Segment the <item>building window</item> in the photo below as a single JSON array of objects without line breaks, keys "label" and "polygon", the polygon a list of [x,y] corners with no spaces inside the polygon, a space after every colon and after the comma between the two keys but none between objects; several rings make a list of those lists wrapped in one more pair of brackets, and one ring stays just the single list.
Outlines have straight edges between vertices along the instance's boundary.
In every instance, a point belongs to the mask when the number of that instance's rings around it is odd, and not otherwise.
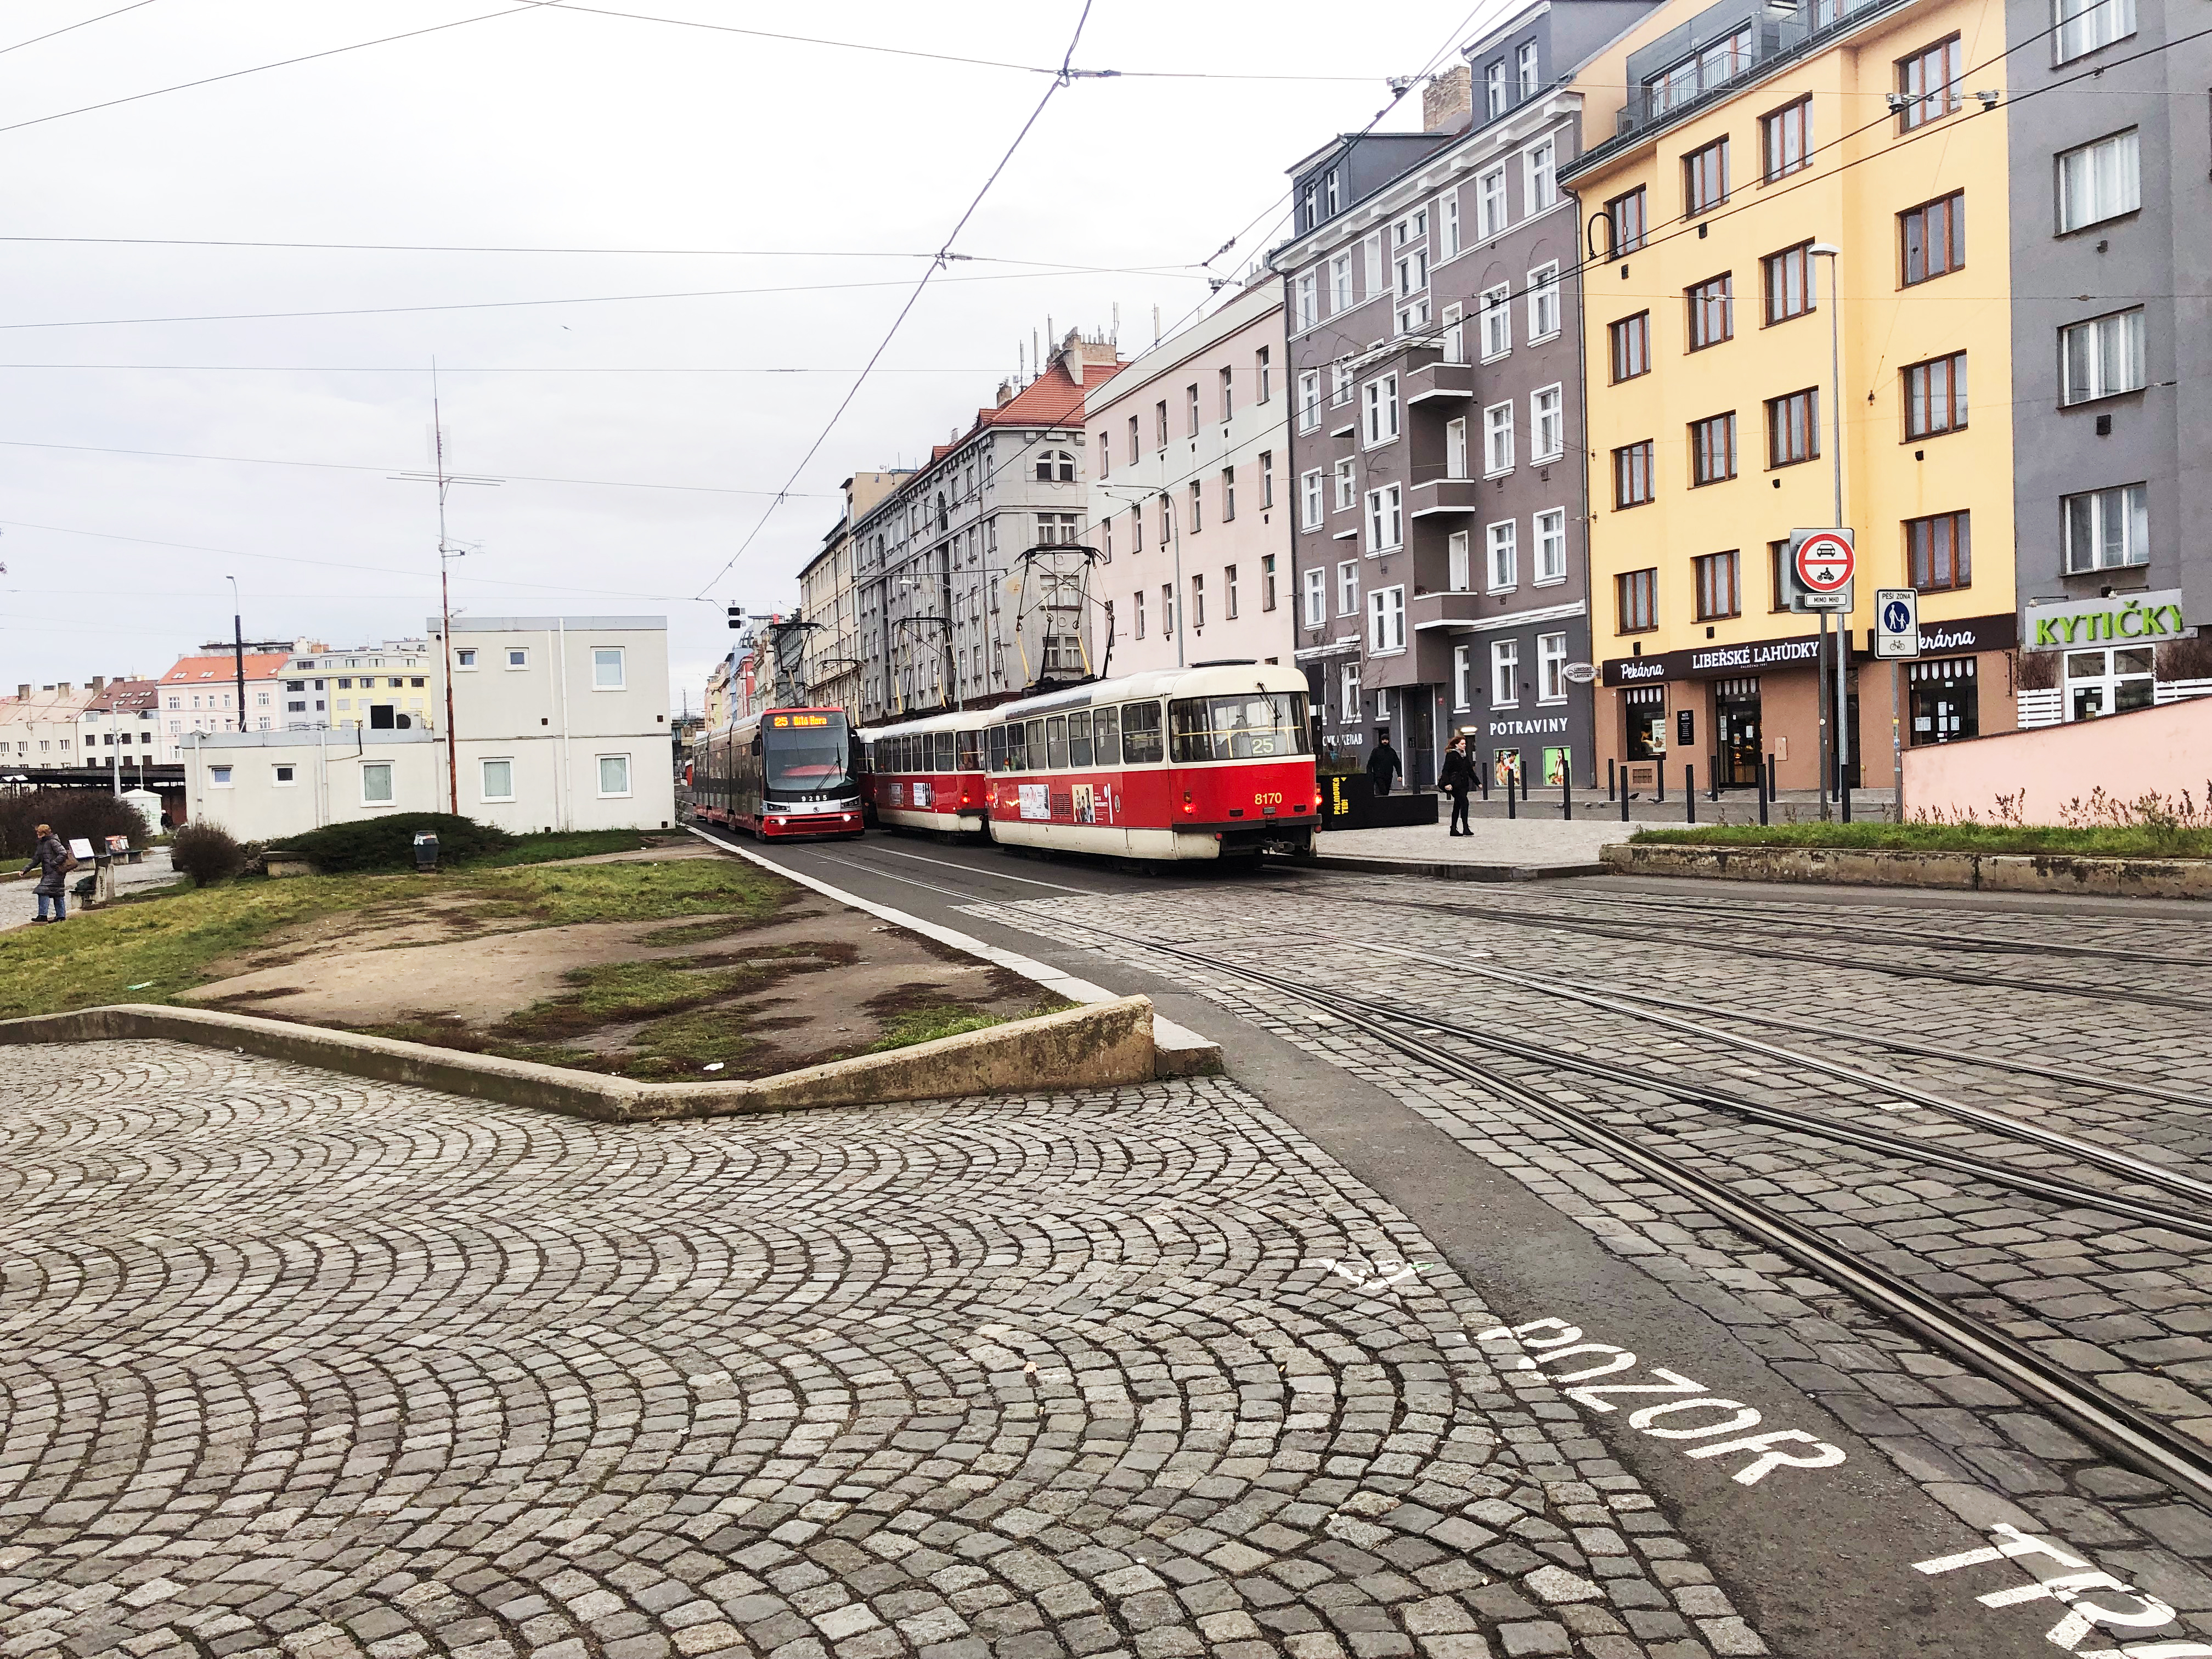
[{"label": "building window", "polygon": [[1325,625],[1327,619],[1326,572],[1319,568],[1312,568],[1303,572],[1304,622],[1305,626],[1317,629]]},{"label": "building window", "polygon": [[1537,42],[1528,41],[1519,46],[1516,55],[1516,84],[1518,98],[1524,100],[1536,94],[1539,86],[1539,57]]},{"label": "building window", "polygon": [[1340,358],[1332,367],[1332,381],[1329,402],[1331,407],[1341,407],[1352,400],[1354,383],[1348,360]]},{"label": "building window", "polygon": [[1308,272],[1298,275],[1294,286],[1294,301],[1295,310],[1293,326],[1296,331],[1304,331],[1315,326],[1317,320],[1317,278],[1315,273]]},{"label": "building window", "polygon": [[2060,331],[2063,401],[2073,404],[2139,390],[2145,386],[2145,312],[2140,307],[2064,326]]},{"label": "building window", "polygon": [[628,796],[630,793],[630,757],[626,754],[597,756],[599,793],[601,797]]},{"label": "building window", "polygon": [[1237,566],[1229,565],[1224,568],[1224,620],[1236,620],[1239,613]]},{"label": "building window", "polygon": [[1406,645],[1405,588],[1400,585],[1376,590],[1369,595],[1369,650],[1370,654],[1403,651]]},{"label": "building window", "polygon": [[508,647],[505,653],[506,667],[510,670],[527,669],[528,662],[527,648],[521,647]]},{"label": "building window", "polygon": [[1650,368],[1650,314],[1647,310],[1613,323],[1608,328],[1612,381],[1617,383],[1644,374]]},{"label": "building window", "polygon": [[1260,486],[1260,505],[1263,511],[1273,508],[1274,503],[1273,483],[1274,479],[1273,452],[1261,452],[1257,457]]},{"label": "building window", "polygon": [[1808,241],[1762,259],[1765,323],[1770,325],[1805,314],[1815,308],[1812,276],[1811,242]]},{"label": "building window", "polygon": [[1524,153],[1524,217],[1543,212],[1559,200],[1556,177],[1556,150],[1553,142],[1548,137],[1537,143]]},{"label": "building window", "polygon": [[1653,441],[1645,441],[1613,450],[1614,507],[1623,508],[1650,503],[1655,499],[1653,472]]},{"label": "building window", "polygon": [[1506,106],[1506,65],[1502,58],[1486,65],[1484,72],[1486,119],[1495,119],[1504,112]]},{"label": "building window", "polygon": [[1278,606],[1277,556],[1270,554],[1263,556],[1261,563],[1262,579],[1262,611],[1271,612]]},{"label": "building window", "polygon": [[1960,36],[1955,35],[1897,63],[1897,88],[1903,100],[1898,110],[1899,132],[1908,131],[1954,112],[1961,104],[1962,46]]},{"label": "building window", "polygon": [[1449,533],[1447,538],[1449,590],[1454,592],[1469,592],[1472,588],[1469,532],[1459,531]]},{"label": "building window", "polygon": [[1270,348],[1260,347],[1255,352],[1255,402],[1264,404],[1272,400],[1272,368]]},{"label": "building window", "polygon": [[1510,290],[1509,285],[1501,285],[1482,292],[1479,302],[1479,331],[1482,360],[1486,362],[1505,356],[1510,350]]},{"label": "building window", "polygon": [[[1076,463],[1072,453],[1065,450],[1041,452],[1035,459],[1036,481],[1072,483],[1076,478]],[[972,495],[974,492],[971,484],[968,493]]]},{"label": "building window", "polygon": [[1693,558],[1696,588],[1697,620],[1703,622],[1733,617],[1740,615],[1739,555],[1735,550]]},{"label": "building window", "polygon": [[1362,699],[1359,667],[1355,664],[1346,664],[1340,668],[1339,718],[1341,722],[1348,725],[1356,723],[1361,718]]},{"label": "building window", "polygon": [[1510,592],[1517,586],[1517,521],[1510,520],[1489,525],[1486,528],[1486,589],[1492,592]]},{"label": "building window", "polygon": [[1321,378],[1318,371],[1304,371],[1298,376],[1298,430],[1308,432],[1318,429],[1320,423],[1320,393]]},{"label": "building window", "polygon": [[1626,634],[1653,630],[1656,626],[1656,568],[1619,574],[1615,579],[1619,633]]},{"label": "building window", "polygon": [[481,762],[481,781],[480,798],[485,801],[511,801],[514,799],[514,763],[512,759],[485,759]]},{"label": "building window", "polygon": [[1537,635],[1536,641],[1538,661],[1538,701],[1541,703],[1564,702],[1567,698],[1567,682],[1565,672],[1568,657],[1566,634],[1560,632]]},{"label": "building window", "polygon": [[1188,486],[1188,532],[1194,535],[1202,531],[1202,486],[1200,481],[1193,480]]},{"label": "building window", "polygon": [[2057,155],[2058,228],[2061,233],[2075,231],[2137,210],[2141,204],[2138,133],[2131,130]]},{"label": "building window", "polygon": [[1809,94],[1761,119],[1763,176],[1768,182],[1783,178],[1809,165],[1814,148],[1811,131],[1812,100]]},{"label": "building window", "polygon": [[1906,439],[1919,439],[1966,428],[1968,421],[1966,354],[1960,352],[1907,367],[1901,372]]},{"label": "building window", "polygon": [[1608,201],[1606,207],[1610,257],[1619,258],[1643,247],[1647,228],[1644,187],[1639,186]]},{"label": "building window", "polygon": [[1539,463],[1557,459],[1565,453],[1563,387],[1556,386],[1539,390],[1531,394],[1532,432],[1532,460]]},{"label": "building window", "polygon": [[1370,447],[1395,439],[1400,434],[1400,416],[1396,374],[1391,374],[1365,383],[1364,443]]},{"label": "building window", "polygon": [[1899,215],[1903,284],[1911,285],[1955,270],[1964,263],[1963,191],[1957,191]]},{"label": "building window", "polygon": [[1474,686],[1473,652],[1468,645],[1454,646],[1452,671],[1453,707],[1455,711],[1468,710],[1473,707]]},{"label": "building window", "polygon": [[1510,471],[1514,465],[1514,405],[1510,402],[1489,406],[1485,411],[1486,477],[1496,476]]},{"label": "building window", "polygon": [[297,785],[296,768],[289,764],[278,764],[272,767],[272,784],[277,787],[290,787]]},{"label": "building window", "polygon": [[1228,367],[1222,367],[1218,371],[1220,410],[1219,419],[1225,423],[1232,418],[1234,405],[1232,370]]},{"label": "building window", "polygon": [[1236,489],[1235,469],[1231,466],[1222,469],[1220,482],[1222,509],[1221,519],[1224,523],[1235,520],[1236,513]]},{"label": "building window", "polygon": [[592,653],[593,686],[595,690],[623,690],[625,686],[624,647],[596,647]]},{"label": "building window", "polygon": [[1734,478],[1737,474],[1735,414],[1731,411],[1691,423],[1689,430],[1693,488]]},{"label": "building window", "polygon": [[2056,0],[2057,27],[2054,61],[2062,64],[2135,33],[2136,28],[2135,0]]},{"label": "building window", "polygon": [[[210,787],[227,788],[234,787],[234,767],[228,764],[211,765],[209,769],[209,782]],[[43,742],[40,749],[46,749]]]},{"label": "building window", "polygon": [[1753,29],[1747,22],[1728,37],[1706,46],[1644,82],[1644,90],[1649,114],[1656,116],[1693,100],[1703,93],[1717,88],[1753,64]]},{"label": "building window", "polygon": [[1696,351],[1726,341],[1733,337],[1732,273],[1722,273],[1686,290],[1688,331],[1688,350]]},{"label": "building window", "polygon": [[1133,592],[1132,611],[1133,638],[1141,639],[1146,636],[1146,609],[1144,591],[1140,588]]},{"label": "building window", "polygon": [[1809,461],[1820,455],[1817,389],[1810,388],[1766,402],[1770,469]]},{"label": "building window", "polygon": [[1370,552],[1389,550],[1402,545],[1402,507],[1401,486],[1395,483],[1368,492],[1368,548]]},{"label": "building window", "polygon": [[1357,614],[1358,607],[1358,568],[1356,562],[1346,562],[1338,564],[1338,613],[1340,617],[1350,617]]},{"label": "building window", "polygon": [[1562,310],[1558,263],[1553,262],[1528,273],[1527,297],[1529,334],[1531,343],[1554,337],[1560,331]]},{"label": "building window", "polygon": [[1462,252],[1462,246],[1459,198],[1455,190],[1441,199],[1439,205],[1440,231],[1443,246],[1442,258],[1453,258]]},{"label": "building window", "polygon": [[1492,703],[1493,707],[1515,707],[1519,702],[1518,665],[1518,641],[1511,639],[1501,639],[1492,641]]},{"label": "building window", "polygon": [[1478,241],[1489,241],[1500,234],[1505,227],[1508,215],[1505,173],[1502,166],[1485,173],[1478,179],[1476,222]]},{"label": "building window", "polygon": [[2132,484],[2070,495],[2062,498],[2066,573],[2075,574],[2142,565],[2148,562],[2147,492],[2143,483]]},{"label": "building window", "polygon": [[1302,475],[1302,526],[1309,530],[1316,529],[1322,525],[1324,514],[1322,475],[1319,469],[1312,469]]},{"label": "building window", "polygon": [[1539,586],[1550,585],[1565,580],[1567,575],[1566,516],[1564,507],[1537,512],[1533,518],[1535,544],[1534,583]]},{"label": "building window", "polygon": [[1187,613],[1194,629],[1202,630],[1206,623],[1204,579],[1202,574],[1194,574],[1191,578],[1190,602]]},{"label": "building window", "polygon": [[1724,137],[1686,156],[1683,161],[1685,217],[1693,217],[1725,204],[1729,192],[1729,140]]},{"label": "building window", "polygon": [[[457,667],[463,669],[474,669],[477,665],[477,653],[476,648],[460,648],[456,653]],[[172,707],[176,706],[173,699]]]},{"label": "building window", "polygon": [[394,799],[393,765],[388,762],[371,762],[361,765],[361,804],[367,805],[392,804]]},{"label": "building window", "polygon": [[1910,579],[1914,587],[1923,592],[1966,588],[1971,585],[1970,514],[1963,511],[1907,520],[1905,526]]},{"label": "building window", "polygon": [[1336,461],[1334,467],[1334,509],[1340,511],[1351,509],[1357,505],[1357,459],[1352,457],[1344,457]]}]

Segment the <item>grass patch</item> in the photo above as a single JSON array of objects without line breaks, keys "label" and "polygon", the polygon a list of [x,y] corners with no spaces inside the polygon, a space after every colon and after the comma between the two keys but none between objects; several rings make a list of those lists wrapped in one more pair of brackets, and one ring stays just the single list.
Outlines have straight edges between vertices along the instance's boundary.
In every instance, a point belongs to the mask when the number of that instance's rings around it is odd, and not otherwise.
[{"label": "grass patch", "polygon": [[632,852],[670,839],[631,830],[538,832],[516,837],[513,846],[468,860],[463,867],[471,871],[531,865],[556,860]]},{"label": "grass patch", "polygon": [[656,862],[508,868],[460,872],[454,884],[480,898],[487,915],[526,915],[551,925],[599,921],[646,920],[709,915],[743,918],[748,926],[768,919],[796,898],[800,890],[747,863],[730,860],[690,859]]},{"label": "grass patch", "polygon": [[1632,842],[1754,847],[1834,848],[1909,851],[1950,851],[1980,854],[2067,854],[2104,857],[2212,857],[2212,830],[2134,826],[2080,827],[1832,822],[1765,826],[1737,825],[1638,830],[1631,836]]},{"label": "grass patch", "polygon": [[948,1037],[1005,1023],[1008,1018],[957,1005],[942,1005],[900,1014],[888,1023],[884,1035],[864,1051],[869,1053],[885,1052],[942,1038]]},{"label": "grass patch", "polygon": [[574,992],[536,1004],[504,1019],[494,1030],[496,1036],[541,1041],[568,1038],[616,1024],[694,1008],[763,981],[769,975],[745,967],[700,971],[680,961],[645,961],[604,963],[570,970],[562,977],[576,988]]}]

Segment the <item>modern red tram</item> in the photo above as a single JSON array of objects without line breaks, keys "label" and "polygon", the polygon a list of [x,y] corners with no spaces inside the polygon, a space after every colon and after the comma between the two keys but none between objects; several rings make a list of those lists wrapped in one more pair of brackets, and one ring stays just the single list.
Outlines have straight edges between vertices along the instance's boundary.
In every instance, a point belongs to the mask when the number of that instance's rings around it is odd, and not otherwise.
[{"label": "modern red tram", "polygon": [[866,793],[880,824],[942,831],[982,831],[999,842],[1170,861],[1310,851],[1320,808],[1307,720],[1305,678],[1297,671],[1248,662],[1212,663],[1090,684],[964,714],[943,715],[862,732]]},{"label": "modern red tram", "polygon": [[695,815],[706,822],[742,829],[763,837],[860,836],[866,830],[852,736],[842,708],[775,708],[741,720],[704,740],[695,763],[691,787]]}]

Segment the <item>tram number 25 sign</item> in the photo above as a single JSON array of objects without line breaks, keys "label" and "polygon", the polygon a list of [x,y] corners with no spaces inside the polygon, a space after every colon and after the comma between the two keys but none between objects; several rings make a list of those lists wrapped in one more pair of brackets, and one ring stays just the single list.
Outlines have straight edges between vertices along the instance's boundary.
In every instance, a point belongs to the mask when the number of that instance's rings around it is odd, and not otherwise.
[{"label": "tram number 25 sign", "polygon": [[1853,532],[1849,528],[1814,528],[1792,531],[1788,566],[1789,608],[1792,612],[1850,611],[1852,608],[1856,558]]}]

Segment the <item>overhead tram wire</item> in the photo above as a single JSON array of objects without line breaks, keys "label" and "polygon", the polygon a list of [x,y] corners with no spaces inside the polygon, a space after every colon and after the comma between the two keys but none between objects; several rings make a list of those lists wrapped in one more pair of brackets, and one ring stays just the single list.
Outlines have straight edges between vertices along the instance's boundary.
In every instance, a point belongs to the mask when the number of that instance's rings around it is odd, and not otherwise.
[{"label": "overhead tram wire", "polygon": [[[52,244],[109,246],[148,246],[252,250],[659,257],[848,258],[935,260],[936,253],[894,250],[841,249],[749,249],[369,243],[241,239],[0,234],[0,244]],[[1027,266],[1054,273],[1096,271],[1106,274],[1170,272],[1182,266],[1097,267],[1059,261],[1027,259],[979,254],[953,255],[957,262]]]},{"label": "overhead tram wire", "polygon": [[954,243],[1044,112],[1054,94],[1071,82],[1073,56],[1088,19],[1092,0],[1085,0],[1063,59],[1061,72],[1046,87],[1044,94],[944,240],[939,258],[926,269],[851,386],[793,468],[784,486],[714,576],[702,586],[695,599],[704,602],[708,590],[732,568],[757,539],[857,396],[951,252]]},{"label": "overhead tram wire", "polygon": [[25,48],[93,25],[154,3],[155,0],[133,0],[132,3],[29,39],[0,48],[0,55]]}]

